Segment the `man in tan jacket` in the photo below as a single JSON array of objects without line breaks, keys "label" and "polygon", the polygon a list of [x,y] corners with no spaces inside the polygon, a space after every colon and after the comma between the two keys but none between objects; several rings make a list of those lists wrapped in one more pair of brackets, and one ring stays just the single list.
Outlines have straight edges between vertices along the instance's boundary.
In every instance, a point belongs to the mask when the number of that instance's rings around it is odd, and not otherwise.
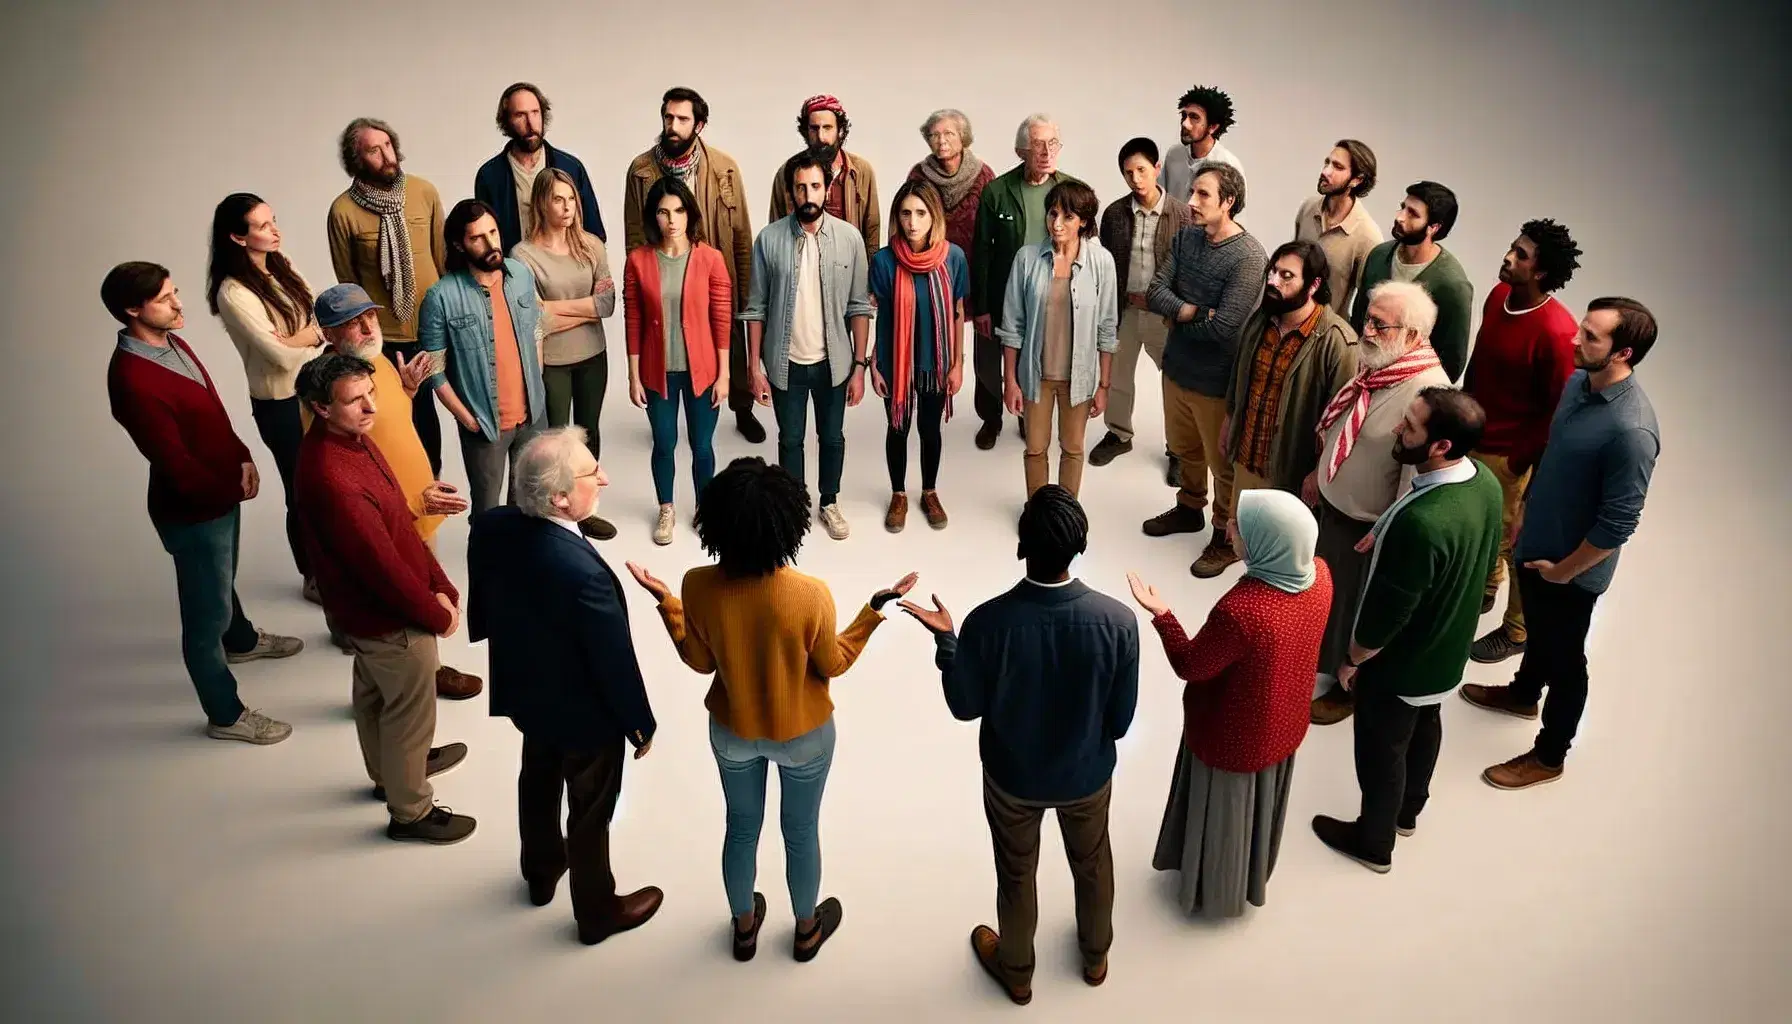
[{"label": "man in tan jacket", "polygon": [[[656,180],[669,173],[680,177],[696,197],[702,222],[702,240],[720,251],[728,268],[735,314],[743,309],[750,285],[753,236],[747,211],[744,182],[736,160],[700,139],[710,111],[706,102],[695,90],[677,86],[664,93],[661,107],[662,131],[655,146],[634,159],[627,172],[624,207],[625,246],[630,251],[645,244],[643,210],[646,195]],[[734,411],[738,429],[747,442],[763,443],[767,433],[755,416],[746,362],[747,348],[740,320],[735,319],[730,346],[730,409]]]},{"label": "man in tan jacket", "polygon": [[[799,113],[798,128],[807,145],[807,150],[821,157],[833,166],[832,182],[824,206],[825,212],[850,224],[863,236],[868,261],[887,243],[881,231],[881,215],[874,171],[866,160],[843,149],[851,123],[838,99],[828,95],[818,95],[806,100]],[[794,206],[782,185],[782,163],[772,185],[769,224],[790,215]]]}]

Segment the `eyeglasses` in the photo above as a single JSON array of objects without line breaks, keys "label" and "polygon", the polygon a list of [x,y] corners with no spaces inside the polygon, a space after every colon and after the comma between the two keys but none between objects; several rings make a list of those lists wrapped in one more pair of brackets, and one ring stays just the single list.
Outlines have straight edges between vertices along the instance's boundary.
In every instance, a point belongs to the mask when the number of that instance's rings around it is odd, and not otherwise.
[{"label": "eyeglasses", "polygon": [[1042,143],[1033,143],[1028,146],[1027,150],[1032,153],[1049,155],[1058,153],[1062,147],[1060,141],[1055,139]]},{"label": "eyeglasses", "polygon": [[1365,318],[1364,329],[1364,334],[1374,334],[1379,336],[1396,334],[1403,329],[1401,325],[1384,322],[1374,316],[1370,316]]}]

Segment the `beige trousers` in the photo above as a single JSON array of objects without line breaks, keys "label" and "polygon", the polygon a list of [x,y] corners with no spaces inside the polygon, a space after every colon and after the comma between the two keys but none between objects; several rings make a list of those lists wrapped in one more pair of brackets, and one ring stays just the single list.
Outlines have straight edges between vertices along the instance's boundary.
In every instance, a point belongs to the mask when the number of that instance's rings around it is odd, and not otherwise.
[{"label": "beige trousers", "polygon": [[1048,451],[1052,432],[1054,409],[1056,413],[1060,453],[1057,482],[1075,496],[1079,494],[1084,465],[1084,446],[1090,406],[1089,400],[1074,406],[1070,404],[1068,381],[1040,380],[1038,393],[1039,401],[1026,401],[1023,410],[1026,438],[1024,469],[1028,497],[1049,481]]},{"label": "beige trousers", "polygon": [[354,652],[352,700],[357,732],[367,774],[374,784],[385,788],[391,817],[407,823],[425,816],[433,807],[433,788],[427,780],[427,756],[434,737],[436,721],[435,678],[439,662],[436,636],[422,631],[407,629],[377,637],[348,637]]},{"label": "beige trousers", "polygon": [[1123,305],[1118,326],[1118,345],[1111,362],[1111,380],[1108,402],[1104,415],[1105,429],[1124,442],[1134,438],[1133,417],[1136,393],[1135,380],[1139,357],[1142,351],[1161,372],[1168,329],[1162,316],[1146,310]]}]

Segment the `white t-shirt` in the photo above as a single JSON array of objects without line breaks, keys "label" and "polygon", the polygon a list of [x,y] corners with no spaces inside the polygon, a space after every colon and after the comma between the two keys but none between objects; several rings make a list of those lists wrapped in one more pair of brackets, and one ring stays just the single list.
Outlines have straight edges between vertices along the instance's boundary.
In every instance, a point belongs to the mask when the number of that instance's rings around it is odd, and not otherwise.
[{"label": "white t-shirt", "polygon": [[806,232],[799,240],[796,271],[797,277],[795,305],[792,313],[788,351],[789,362],[796,365],[813,365],[824,361],[826,357],[819,260],[819,240]]}]

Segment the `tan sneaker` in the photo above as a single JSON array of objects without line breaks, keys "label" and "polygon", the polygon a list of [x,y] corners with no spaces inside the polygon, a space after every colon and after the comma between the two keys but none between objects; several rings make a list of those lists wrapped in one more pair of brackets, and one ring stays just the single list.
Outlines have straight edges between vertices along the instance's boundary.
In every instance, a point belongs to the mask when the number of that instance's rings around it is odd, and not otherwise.
[{"label": "tan sneaker", "polygon": [[849,525],[837,503],[824,506],[820,509],[820,517],[827,532],[831,538],[837,541],[844,540],[849,536]]},{"label": "tan sneaker", "polygon": [[248,651],[237,653],[226,652],[226,660],[228,664],[237,664],[264,659],[281,659],[293,656],[301,652],[305,646],[300,638],[273,634],[257,629],[257,641],[255,647]]},{"label": "tan sneaker", "polygon": [[208,724],[206,732],[210,738],[225,740],[236,740],[258,745],[269,745],[281,742],[290,736],[292,729],[289,724],[275,720],[256,710],[246,709],[241,712],[237,721],[227,726]]},{"label": "tan sneaker", "polygon": [[893,493],[884,522],[886,530],[892,533],[899,533],[905,528],[908,509],[908,503],[906,493]]},{"label": "tan sneaker", "polygon": [[1542,763],[1533,750],[1485,770],[1482,775],[1485,782],[1496,788],[1507,790],[1517,790],[1555,781],[1563,775],[1563,766],[1550,767]]},{"label": "tan sneaker", "polygon": [[652,536],[655,545],[665,546],[671,543],[676,522],[675,506],[670,503],[659,505],[658,515]]}]

